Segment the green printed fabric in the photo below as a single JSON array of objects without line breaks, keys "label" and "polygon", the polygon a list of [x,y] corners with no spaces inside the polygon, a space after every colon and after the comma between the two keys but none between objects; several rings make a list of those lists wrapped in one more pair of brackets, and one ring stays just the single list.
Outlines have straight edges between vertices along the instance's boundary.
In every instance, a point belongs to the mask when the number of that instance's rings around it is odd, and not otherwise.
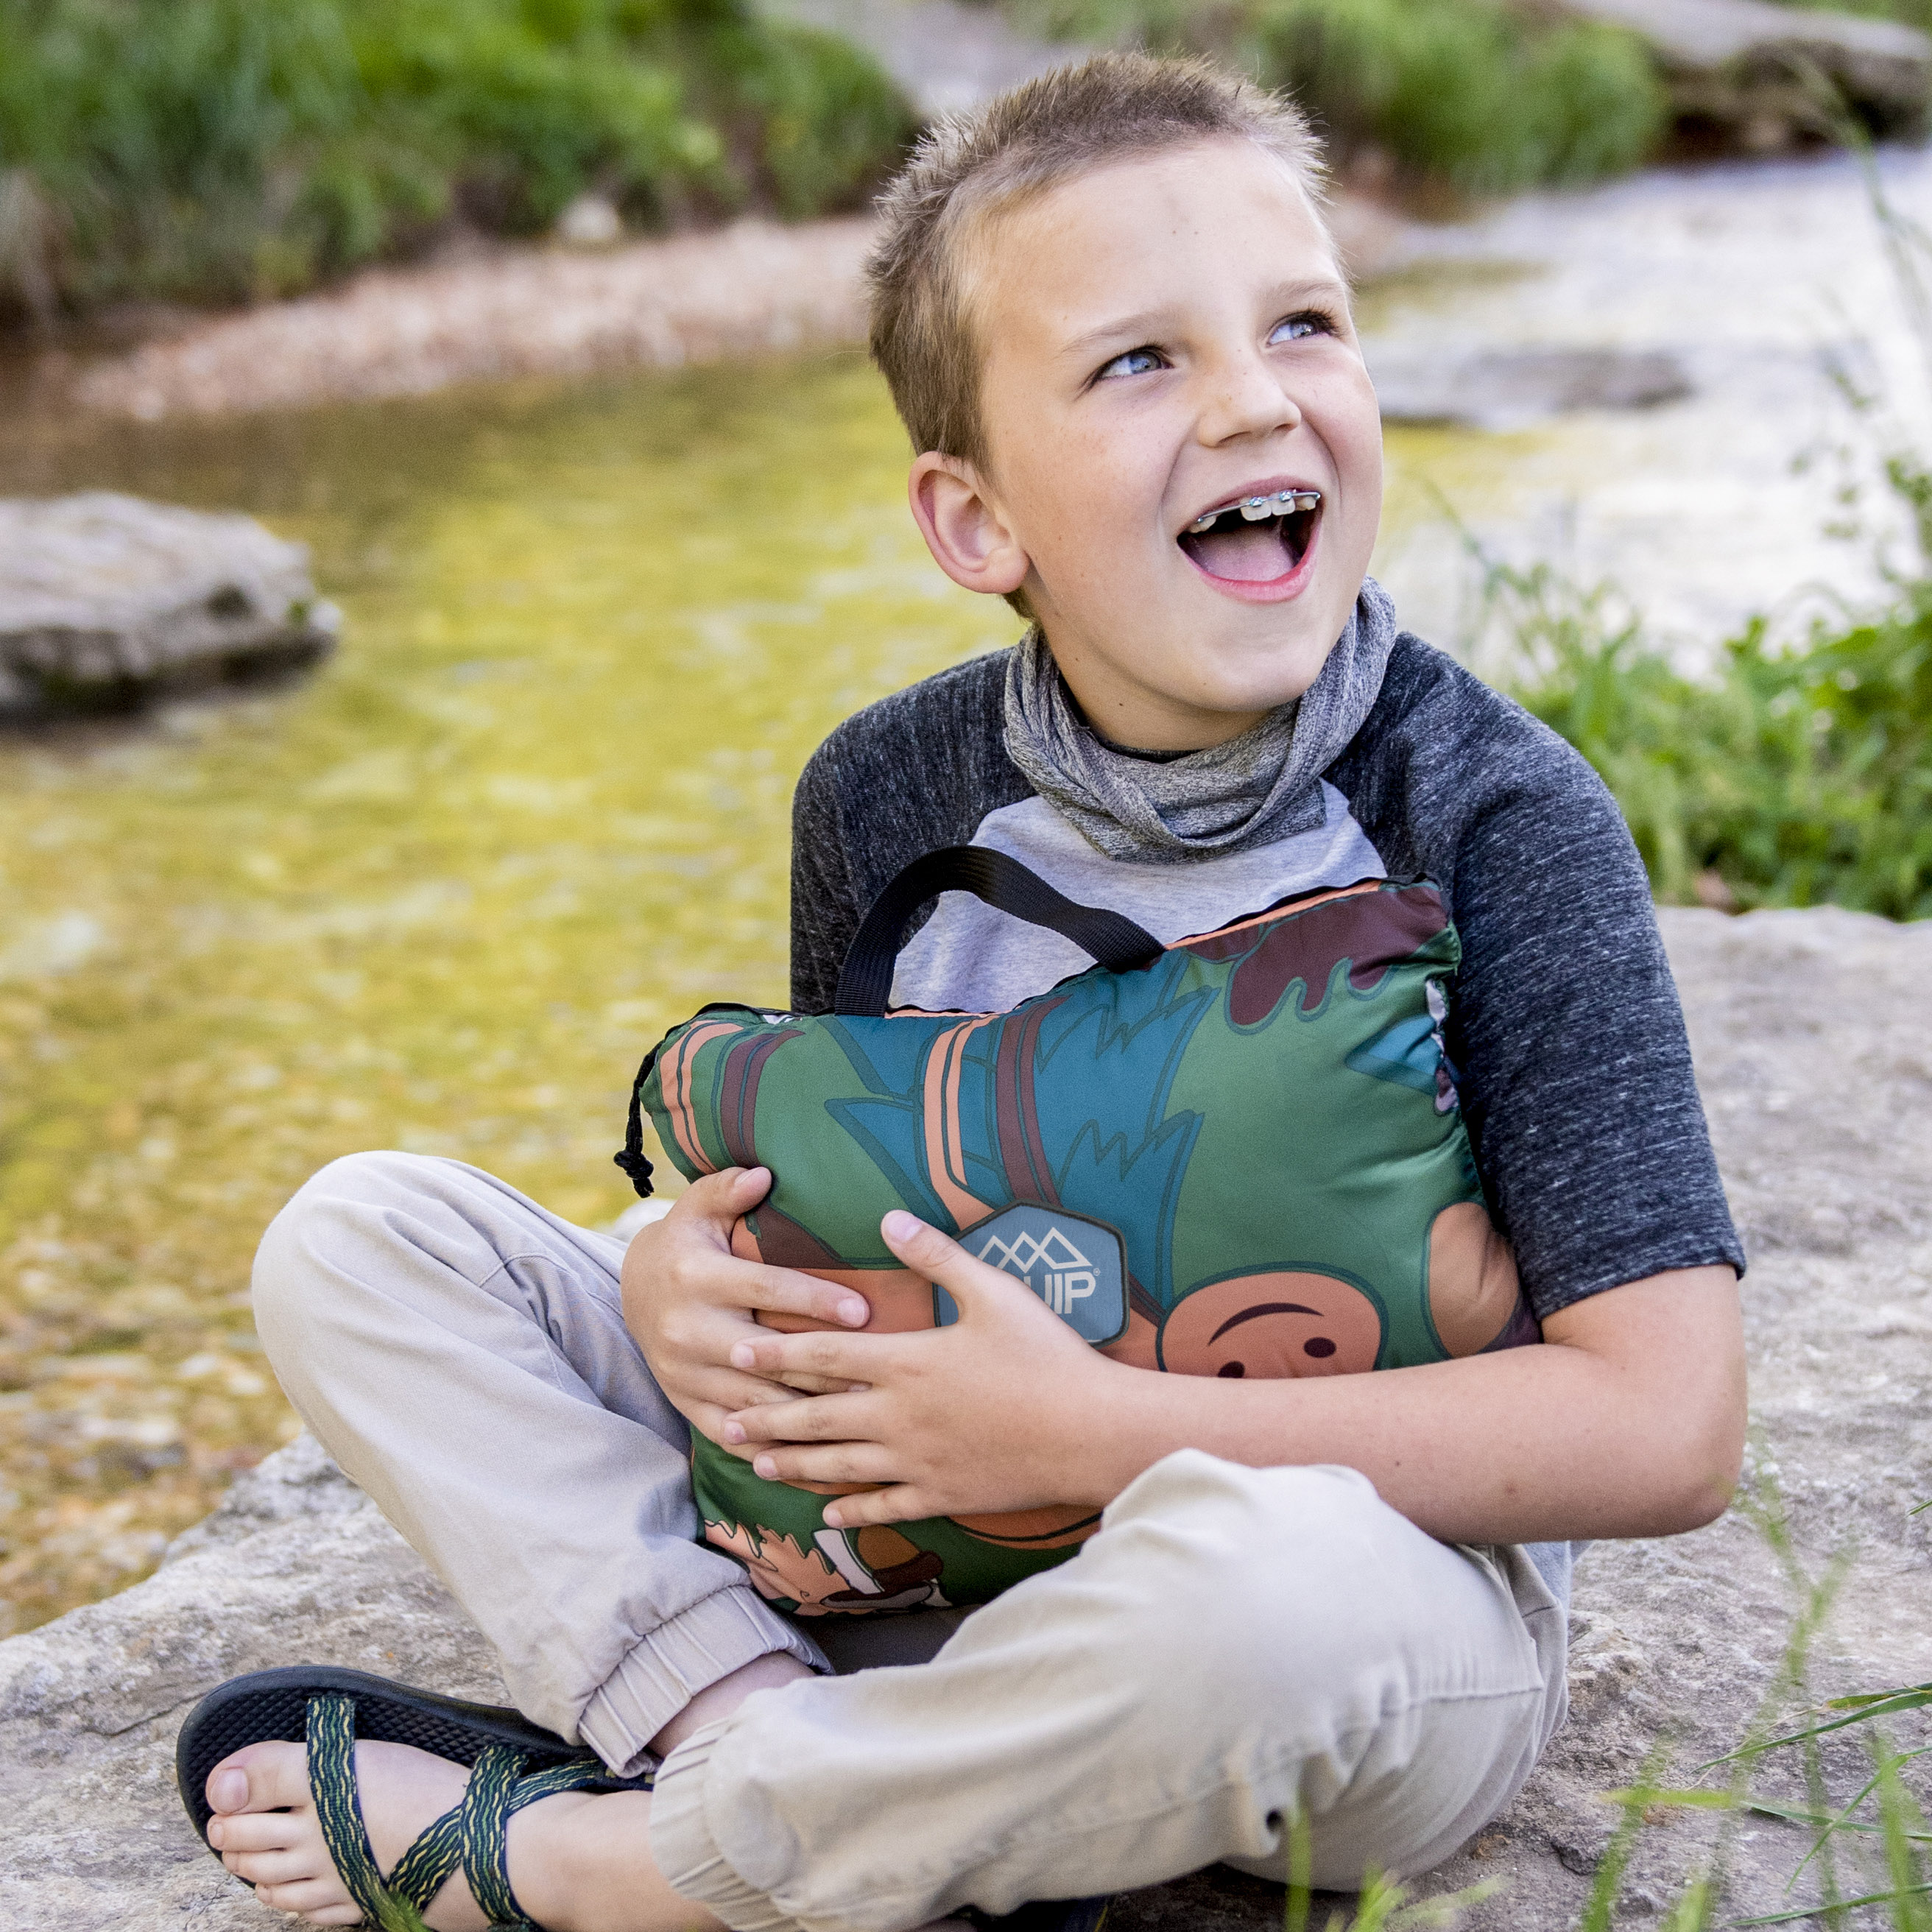
[{"label": "green printed fabric", "polygon": [[[1004,1014],[812,1017],[714,1006],[668,1035],[646,1065],[639,1094],[668,1156],[688,1179],[735,1164],[770,1168],[771,1194],[737,1230],[738,1252],[854,1284],[871,1299],[875,1328],[931,1328],[953,1318],[950,1298],[904,1269],[880,1238],[881,1216],[903,1205],[1020,1279],[1096,1346],[1142,1369],[1230,1378],[1349,1373],[1430,1362],[1538,1339],[1506,1246],[1490,1225],[1442,1048],[1443,982],[1459,961],[1458,938],[1432,885],[1379,881],[1293,901],[1174,946],[1136,972],[1088,971]],[[693,1473],[705,1539],[740,1558],[767,1598],[805,1616],[979,1602],[1074,1553],[1097,1519],[1075,1508],[834,1532],[823,1524],[824,1494],[757,1478],[748,1462],[699,1438]]]}]

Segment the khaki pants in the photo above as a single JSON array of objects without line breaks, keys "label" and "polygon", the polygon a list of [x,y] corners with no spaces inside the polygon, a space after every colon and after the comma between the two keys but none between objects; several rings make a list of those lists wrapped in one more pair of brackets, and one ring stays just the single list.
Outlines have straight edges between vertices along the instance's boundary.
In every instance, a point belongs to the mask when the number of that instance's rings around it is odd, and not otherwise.
[{"label": "khaki pants", "polygon": [[623,1771],[696,1691],[763,1653],[789,1650],[824,1675],[758,1695],[673,1752],[661,1769],[651,1827],[653,1853],[674,1886],[742,1932],[788,1926],[901,1932],[968,1903],[1002,1913],[1031,1898],[1083,1896],[1154,1883],[1219,1862],[1284,1876],[1289,1816],[1309,1820],[1317,1884],[1350,1889],[1370,1865],[1400,1874],[1426,1870],[1483,1826],[1519,1789],[1564,1712],[1564,1614],[1520,1549],[1441,1544],[1382,1504],[1366,1478],[1339,1467],[1250,1469],[1186,1450],[1156,1463],[1118,1498],[1078,1556],[976,1611],[791,1621],[763,1602],[734,1562],[696,1541],[683,1423],[662,1396],[622,1323],[616,1283],[622,1244],[562,1222],[498,1180],[457,1162],[385,1153],[336,1162],[298,1192],[265,1237],[254,1275],[259,1330],[283,1385],[312,1429],[446,1582],[496,1649],[520,1708]]}]

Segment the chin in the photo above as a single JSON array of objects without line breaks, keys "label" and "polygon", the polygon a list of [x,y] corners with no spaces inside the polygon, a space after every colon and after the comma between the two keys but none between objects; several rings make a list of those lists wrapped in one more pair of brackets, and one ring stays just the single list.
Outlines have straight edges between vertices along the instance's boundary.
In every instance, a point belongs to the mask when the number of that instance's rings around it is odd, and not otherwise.
[{"label": "chin", "polygon": [[[1269,710],[1300,698],[1318,678],[1354,608],[1352,598],[1338,613],[1300,606],[1286,623],[1278,612],[1269,611],[1267,622],[1239,624],[1224,643],[1208,644],[1184,668],[1199,676],[1204,656],[1208,674],[1201,680],[1198,703],[1208,708],[1238,713]],[[1193,633],[1198,637],[1210,627],[1196,625]]]}]

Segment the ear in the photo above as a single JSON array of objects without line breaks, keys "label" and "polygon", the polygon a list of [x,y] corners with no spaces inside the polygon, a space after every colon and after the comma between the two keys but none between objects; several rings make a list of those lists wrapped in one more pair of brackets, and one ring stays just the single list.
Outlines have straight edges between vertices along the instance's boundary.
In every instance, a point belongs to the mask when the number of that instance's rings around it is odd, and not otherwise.
[{"label": "ear", "polygon": [[1004,596],[1018,589],[1030,572],[1030,562],[1008,523],[1004,512],[971,464],[935,452],[918,456],[910,473],[909,496],[912,512],[934,560],[952,580],[971,591]]}]

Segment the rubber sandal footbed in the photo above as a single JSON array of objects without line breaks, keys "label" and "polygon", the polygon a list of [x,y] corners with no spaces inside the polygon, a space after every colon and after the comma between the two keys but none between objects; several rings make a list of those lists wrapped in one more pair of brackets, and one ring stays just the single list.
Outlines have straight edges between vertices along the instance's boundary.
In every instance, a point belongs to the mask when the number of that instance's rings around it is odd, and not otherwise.
[{"label": "rubber sandal footbed", "polygon": [[[512,1710],[448,1697],[370,1674],[325,1666],[298,1666],[245,1675],[220,1685],[200,1700],[184,1720],[177,1740],[176,1774],[183,1803],[206,1843],[212,1810],[205,1797],[207,1776],[226,1756],[265,1740],[303,1741],[310,1696],[320,1692],[343,1692],[355,1697],[358,1741],[403,1743],[468,1766],[489,1743],[504,1744],[526,1755],[531,1771],[585,1756],[586,1753]],[[606,1776],[590,1789],[646,1789],[650,1782],[647,1774],[628,1778]]]}]

